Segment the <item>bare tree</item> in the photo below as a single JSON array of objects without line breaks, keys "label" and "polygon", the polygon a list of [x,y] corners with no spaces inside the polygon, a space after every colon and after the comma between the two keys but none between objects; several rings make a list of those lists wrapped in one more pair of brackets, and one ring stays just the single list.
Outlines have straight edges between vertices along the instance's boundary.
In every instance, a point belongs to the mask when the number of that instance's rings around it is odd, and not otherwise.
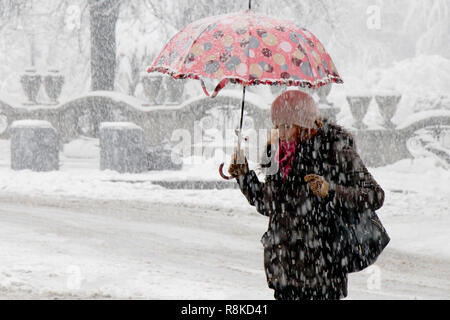
[{"label": "bare tree", "polygon": [[121,0],[89,0],[90,19],[91,51],[91,90],[103,90],[114,91],[114,86],[116,63],[116,36],[115,31]]},{"label": "bare tree", "polygon": [[158,18],[173,25],[179,30],[183,28],[188,24],[199,19],[210,16],[217,15],[239,11],[248,8],[248,6],[244,0],[243,2],[237,1],[230,1],[226,2],[219,0],[193,0],[173,1],[170,7],[166,1],[152,0],[144,0],[148,7],[151,8],[153,14]]}]

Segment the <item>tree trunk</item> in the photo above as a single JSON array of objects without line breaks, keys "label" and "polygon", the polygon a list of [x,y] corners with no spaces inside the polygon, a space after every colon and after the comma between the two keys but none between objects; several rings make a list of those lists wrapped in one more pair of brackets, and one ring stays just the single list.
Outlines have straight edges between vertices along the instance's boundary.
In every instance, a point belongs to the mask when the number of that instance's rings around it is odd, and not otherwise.
[{"label": "tree trunk", "polygon": [[114,86],[116,63],[116,45],[115,28],[118,17],[120,4],[120,0],[89,0],[90,18],[91,58],[91,90],[114,90]]}]

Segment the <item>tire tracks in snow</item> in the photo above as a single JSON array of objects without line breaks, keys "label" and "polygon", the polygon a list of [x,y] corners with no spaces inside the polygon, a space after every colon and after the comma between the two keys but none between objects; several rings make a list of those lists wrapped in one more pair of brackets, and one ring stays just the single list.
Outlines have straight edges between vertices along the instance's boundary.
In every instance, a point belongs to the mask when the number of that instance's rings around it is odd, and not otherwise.
[{"label": "tire tracks in snow", "polygon": [[[177,294],[173,288],[178,284],[187,286],[186,291],[191,290],[192,298],[272,299],[272,291],[266,288],[262,260],[262,247],[258,241],[267,226],[267,218],[255,213],[254,208],[231,210],[218,206],[172,204],[138,201],[53,198],[49,197],[30,197],[7,194],[0,194],[0,224],[18,232],[9,232],[7,239],[0,238],[6,244],[24,240],[29,242],[20,245],[25,251],[40,250],[44,256],[58,258],[54,251],[66,256],[87,257],[88,261],[97,259],[126,272],[125,260],[131,267],[131,272],[143,272],[146,281],[157,279],[156,286],[169,282],[159,294],[143,290],[145,298],[186,298],[190,292]],[[380,288],[370,289],[370,282],[376,274],[367,270],[350,275],[349,299],[450,299],[450,261],[445,258],[413,253],[388,246],[375,264],[380,276]],[[140,298],[132,290],[136,280],[131,277],[131,290],[113,293],[95,290],[95,285],[82,293],[59,289],[56,285],[45,291],[36,290],[33,284],[36,275],[22,277],[22,285],[0,286],[0,297],[20,298],[69,299],[96,299],[124,297]],[[11,273],[16,272],[16,277],[21,275],[15,266],[1,265]],[[102,272],[93,272],[93,282],[100,282]],[[103,280],[103,285],[115,280],[110,275]],[[31,271],[39,277],[39,271],[33,270],[38,264],[30,264]],[[145,268],[160,269],[159,272],[147,272]],[[25,231],[26,236],[21,236],[20,229]]]}]

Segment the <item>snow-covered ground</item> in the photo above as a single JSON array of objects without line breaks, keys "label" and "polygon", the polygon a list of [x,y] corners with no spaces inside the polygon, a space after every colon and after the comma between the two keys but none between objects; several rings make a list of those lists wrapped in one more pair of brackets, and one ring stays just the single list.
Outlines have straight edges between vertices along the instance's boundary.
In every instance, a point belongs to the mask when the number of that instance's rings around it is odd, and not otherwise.
[{"label": "snow-covered ground", "polygon": [[[132,175],[98,170],[98,151],[94,141],[87,138],[67,144],[61,156],[62,167],[59,172],[37,173],[26,171],[13,171],[9,169],[9,141],[0,140],[0,286],[0,298],[62,298],[213,299],[273,299],[273,293],[266,285],[263,267],[262,245],[259,240],[267,225],[267,218],[258,214],[247,202],[238,189],[210,190],[169,190],[153,184],[151,180],[204,179],[218,180],[217,164],[212,160],[201,165],[186,166],[182,171],[163,171]],[[443,168],[434,158],[424,157],[419,159],[403,160],[389,166],[368,169],[386,192],[385,204],[378,212],[392,239],[390,244],[374,266],[362,272],[350,275],[348,299],[450,299],[450,170]],[[76,156],[78,147],[87,150],[81,158]]]}]

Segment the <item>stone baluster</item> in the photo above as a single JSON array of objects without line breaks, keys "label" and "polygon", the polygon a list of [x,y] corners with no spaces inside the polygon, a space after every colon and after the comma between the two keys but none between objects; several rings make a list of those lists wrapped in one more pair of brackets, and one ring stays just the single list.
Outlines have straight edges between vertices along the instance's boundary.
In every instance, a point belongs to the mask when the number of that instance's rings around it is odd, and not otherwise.
[{"label": "stone baluster", "polygon": [[184,89],[185,81],[185,79],[174,79],[173,77],[169,76],[165,76],[164,79],[163,86],[166,92],[166,99],[165,104],[180,104],[182,101]]},{"label": "stone baluster", "polygon": [[350,110],[352,115],[355,120],[354,124],[355,128],[360,130],[368,128],[366,127],[368,126],[363,123],[363,119],[366,114],[372,98],[371,96],[347,96],[346,98],[350,107]]},{"label": "stone baluster", "polygon": [[340,108],[338,108],[334,107],[333,103],[328,101],[327,98],[331,90],[332,86],[332,84],[330,83],[323,86],[322,86],[315,90],[319,99],[318,103],[320,116],[321,115],[334,122],[336,122],[336,115],[340,112]]},{"label": "stone baluster", "polygon": [[58,97],[60,96],[64,82],[64,76],[60,74],[58,70],[49,70],[47,75],[45,75],[44,80],[44,86],[47,96],[50,98],[51,104],[58,104]]},{"label": "stone baluster", "polygon": [[384,127],[388,129],[394,129],[395,125],[391,120],[395,113],[397,109],[398,104],[401,98],[401,95],[376,95],[375,100],[378,106],[380,113],[383,118],[384,122]]},{"label": "stone baluster", "polygon": [[22,87],[23,90],[29,101],[22,104],[27,105],[34,105],[38,104],[37,100],[37,96],[42,83],[42,79],[41,75],[37,74],[35,69],[27,69],[23,75],[21,76],[20,80]]},{"label": "stone baluster", "polygon": [[144,106],[153,105],[160,105],[164,103],[165,99],[165,91],[162,85],[163,79],[162,75],[155,73],[147,73],[142,76],[142,83],[145,96],[149,100],[150,104],[144,104]]}]

